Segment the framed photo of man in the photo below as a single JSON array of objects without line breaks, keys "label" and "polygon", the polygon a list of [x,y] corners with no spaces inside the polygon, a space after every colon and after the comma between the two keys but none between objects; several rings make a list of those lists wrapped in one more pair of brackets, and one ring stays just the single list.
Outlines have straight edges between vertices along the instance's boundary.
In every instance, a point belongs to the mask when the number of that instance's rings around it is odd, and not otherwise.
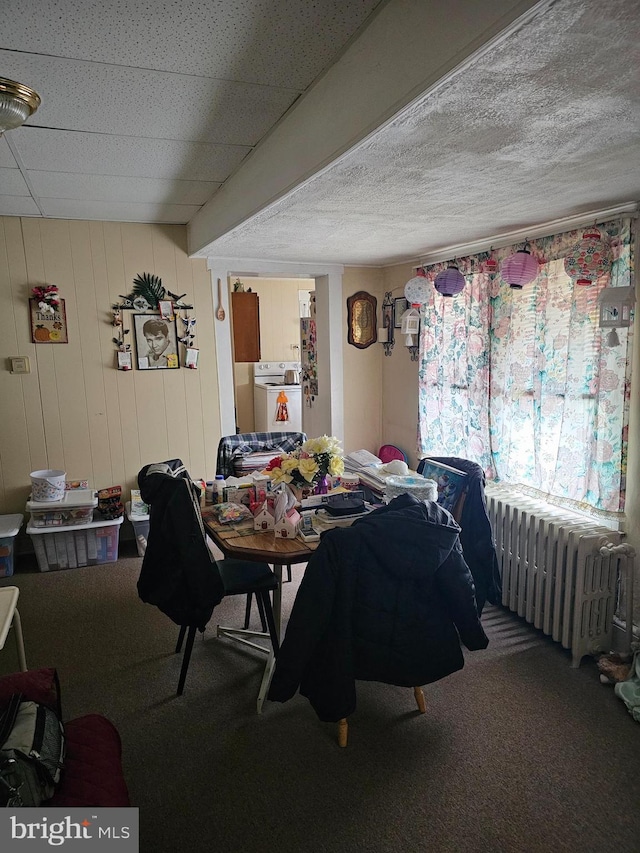
[{"label": "framed photo of man", "polygon": [[164,319],[160,313],[133,314],[137,362],[138,369],[142,370],[157,369],[174,369],[179,368],[176,325],[175,320]]}]

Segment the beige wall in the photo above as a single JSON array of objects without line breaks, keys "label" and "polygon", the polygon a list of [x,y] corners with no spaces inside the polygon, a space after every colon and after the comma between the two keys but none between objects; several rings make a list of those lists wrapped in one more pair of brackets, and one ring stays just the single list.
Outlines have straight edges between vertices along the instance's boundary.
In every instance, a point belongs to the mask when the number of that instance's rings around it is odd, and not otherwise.
[{"label": "beige wall", "polygon": [[[259,297],[261,348],[261,361],[300,361],[300,336],[299,291],[312,291],[316,288],[314,279],[247,278],[242,279],[245,289],[251,288]],[[250,432],[254,430],[253,392],[253,377],[251,365],[246,363],[234,363],[234,372],[237,422],[240,432]]]},{"label": "beige wall", "polygon": [[[383,357],[382,386],[383,401],[382,412],[382,424],[383,442],[397,445],[406,453],[411,467],[415,467],[418,460],[417,447],[418,399],[418,362],[412,362],[399,329],[394,329],[395,343],[391,356]],[[384,269],[384,289],[391,292],[394,299],[404,297],[404,287],[407,281],[415,275],[414,268],[405,264]]]},{"label": "beige wall", "polygon": [[381,444],[383,432],[382,415],[382,392],[381,375],[384,352],[382,344],[376,343],[364,349],[359,349],[347,343],[347,298],[357,292],[363,290],[375,296],[377,300],[377,319],[381,322],[382,301],[384,297],[383,270],[346,267],[343,276],[343,338],[344,406],[344,451],[348,452],[364,448],[376,454]]},{"label": "beige wall", "polygon": [[[214,341],[213,304],[210,279],[205,260],[190,260],[186,253],[186,227],[0,217],[0,394],[3,430],[0,440],[0,513],[23,512],[29,491],[29,472],[43,468],[61,468],[72,478],[88,478],[92,487],[98,488],[119,484],[128,490],[135,485],[137,471],[146,463],[180,456],[194,477],[213,477],[220,431],[217,404],[218,393]],[[135,275],[146,271],[158,275],[166,288],[185,297],[193,306],[197,320],[195,345],[200,348],[199,370],[159,370],[122,372],[116,369],[110,306],[131,291]],[[69,344],[32,344],[28,300],[32,286],[56,283],[66,304]],[[8,356],[26,356],[30,359],[31,373],[23,376],[10,374]],[[125,326],[133,331],[130,311],[124,312]]]}]

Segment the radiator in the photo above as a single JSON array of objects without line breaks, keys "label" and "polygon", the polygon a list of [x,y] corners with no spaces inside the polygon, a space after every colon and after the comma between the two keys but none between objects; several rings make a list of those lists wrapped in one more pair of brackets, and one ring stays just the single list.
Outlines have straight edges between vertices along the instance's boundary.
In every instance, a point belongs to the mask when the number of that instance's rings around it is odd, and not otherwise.
[{"label": "radiator", "polygon": [[633,549],[620,544],[621,534],[597,521],[529,497],[507,487],[488,484],[486,492],[489,515],[493,528],[502,581],[502,604],[572,651],[572,667],[578,667],[584,655],[611,651],[613,623],[621,578],[626,585],[628,641],[631,639],[632,622],[629,609],[632,605]]}]

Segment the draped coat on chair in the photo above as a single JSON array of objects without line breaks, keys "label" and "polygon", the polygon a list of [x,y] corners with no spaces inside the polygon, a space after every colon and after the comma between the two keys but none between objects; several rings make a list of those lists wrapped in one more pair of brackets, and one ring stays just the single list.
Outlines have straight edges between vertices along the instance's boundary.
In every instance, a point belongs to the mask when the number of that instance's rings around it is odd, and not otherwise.
[{"label": "draped coat on chair", "polygon": [[150,505],[150,525],[147,546],[138,582],[138,593],[142,601],[155,605],[179,626],[195,626],[202,632],[210,619],[214,608],[225,595],[224,585],[216,563],[208,548],[199,507],[199,490],[191,481],[183,466],[171,465],[179,459],[171,462],[147,466],[140,471],[138,479],[142,499]]},{"label": "draped coat on chair", "polygon": [[419,501],[409,494],[400,496],[346,528],[338,528],[326,532],[308,564],[295,601],[277,661],[268,699],[285,702],[298,690],[308,698],[321,721],[334,722],[352,713],[356,706],[355,679],[361,679],[412,687],[436,681],[464,667],[461,640],[468,649],[481,649],[489,645],[477,612],[473,580],[462,554],[458,526],[451,515],[435,502]]}]

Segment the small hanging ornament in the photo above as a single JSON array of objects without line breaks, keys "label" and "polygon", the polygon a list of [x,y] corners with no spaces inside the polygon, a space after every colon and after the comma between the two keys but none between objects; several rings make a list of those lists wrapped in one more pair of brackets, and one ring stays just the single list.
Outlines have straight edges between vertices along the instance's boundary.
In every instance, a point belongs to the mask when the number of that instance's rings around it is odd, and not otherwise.
[{"label": "small hanging ornament", "polygon": [[497,258],[493,254],[493,249],[490,249],[489,253],[488,253],[486,258],[481,262],[480,267],[481,272],[487,273],[492,277],[497,273],[499,268],[499,264]]},{"label": "small hanging ornament", "polygon": [[412,278],[405,284],[404,295],[410,305],[418,305],[426,303],[429,298],[429,287],[427,275],[423,268],[419,268],[416,272],[416,276]]},{"label": "small hanging ornament", "polygon": [[564,264],[565,271],[569,277],[573,279],[576,285],[587,286],[594,283],[603,275],[610,271],[610,248],[608,240],[603,239],[599,230],[594,227],[584,232],[582,240],[576,244],[565,259]]},{"label": "small hanging ornament", "polygon": [[465,279],[463,275],[455,264],[450,264],[448,267],[437,275],[434,282],[434,287],[442,296],[451,297],[461,292],[465,285]]},{"label": "small hanging ornament", "polygon": [[507,282],[512,289],[522,289],[523,286],[533,281],[537,277],[539,270],[539,261],[530,253],[528,241],[523,248],[503,260],[500,269],[503,280]]},{"label": "small hanging ornament", "polygon": [[288,399],[284,391],[281,390],[277,398],[277,406],[275,420],[277,422],[289,422],[288,408],[287,405]]}]

